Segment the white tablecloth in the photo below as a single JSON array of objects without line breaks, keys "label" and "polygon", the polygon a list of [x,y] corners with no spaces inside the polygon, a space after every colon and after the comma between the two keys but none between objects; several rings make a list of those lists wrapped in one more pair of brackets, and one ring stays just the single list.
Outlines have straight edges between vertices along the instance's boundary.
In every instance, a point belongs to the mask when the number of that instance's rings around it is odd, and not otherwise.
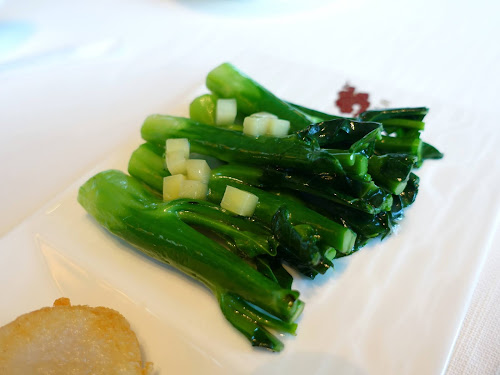
[{"label": "white tablecloth", "polygon": [[[92,66],[115,63],[117,74],[141,62],[152,67],[165,66],[182,58],[188,68],[192,61],[204,60],[208,66],[214,66],[230,57],[267,56],[270,63],[278,61],[306,65],[373,82],[435,101],[452,104],[459,110],[480,115],[489,121],[496,121],[500,78],[500,23],[497,18],[500,6],[494,2],[478,1],[473,5],[466,1],[416,2],[349,0],[328,1],[266,0],[242,1],[213,0],[141,1],[92,0],[84,2],[8,0],[0,3],[0,116],[0,201],[3,213],[0,218],[0,235],[4,235],[32,214],[45,202],[57,194],[126,138],[120,133],[105,142],[94,139],[99,132],[110,133],[110,129],[96,129],[90,121],[87,129],[71,129],[71,119],[62,120],[44,129],[36,127],[36,114],[57,111],[57,103],[47,103],[38,90],[31,91],[31,86],[44,87],[56,94],[61,80],[57,70],[74,69],[75,75],[87,75],[92,84]],[[500,265],[499,238],[498,231],[481,273],[445,374],[498,374],[500,370]],[[105,111],[103,94],[95,87],[96,105],[88,111]],[[79,95],[73,91],[76,107]],[[82,140],[72,145],[65,142]],[[81,94],[88,95],[90,87]]]}]

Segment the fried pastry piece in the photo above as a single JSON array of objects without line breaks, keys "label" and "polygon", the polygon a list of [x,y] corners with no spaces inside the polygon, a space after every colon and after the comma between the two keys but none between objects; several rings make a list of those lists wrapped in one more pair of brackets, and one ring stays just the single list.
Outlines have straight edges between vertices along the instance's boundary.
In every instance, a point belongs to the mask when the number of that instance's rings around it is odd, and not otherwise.
[{"label": "fried pastry piece", "polygon": [[149,374],[153,364],[148,363],[143,366],[139,343],[127,320],[117,311],[105,307],[71,306],[68,298],[60,298],[54,302],[54,306],[45,308],[22,315],[12,322],[0,328],[0,374],[21,375],[31,374],[70,375],[90,374],[94,375],[107,374],[134,375],[138,374],[142,375]]}]

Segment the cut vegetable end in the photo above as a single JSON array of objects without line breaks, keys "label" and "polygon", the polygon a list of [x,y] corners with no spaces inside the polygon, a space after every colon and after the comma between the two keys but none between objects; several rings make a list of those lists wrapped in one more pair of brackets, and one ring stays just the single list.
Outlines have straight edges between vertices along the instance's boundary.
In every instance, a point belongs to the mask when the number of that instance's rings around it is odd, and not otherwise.
[{"label": "cut vegetable end", "polygon": [[346,254],[350,253],[354,247],[357,235],[356,234],[356,233],[351,230],[347,230],[344,234],[343,239],[342,246],[340,249],[336,249],[341,253]]},{"label": "cut vegetable end", "polygon": [[223,197],[221,203],[221,207],[229,211],[238,215],[251,217],[255,210],[256,206],[258,202],[258,197],[251,193],[235,188],[231,186],[227,186]]},{"label": "cut vegetable end", "polygon": [[186,168],[187,178],[190,180],[200,181],[207,184],[210,178],[211,170],[206,160],[200,159],[191,159],[186,161]]},{"label": "cut vegetable end", "polygon": [[288,322],[292,322],[296,321],[298,317],[302,314],[303,310],[304,310],[305,304],[304,302],[300,300],[296,300],[294,305],[294,309],[291,316],[289,317]]},{"label": "cut vegetable end", "polygon": [[392,189],[392,194],[396,195],[400,195],[405,189],[407,185],[407,181],[403,181],[405,182],[400,182],[393,184],[395,185],[391,187]]},{"label": "cut vegetable end", "polygon": [[284,348],[284,344],[278,339],[268,331],[261,327],[257,327],[253,332],[250,338],[249,337],[252,346],[262,347],[270,350],[276,352],[281,352]]},{"label": "cut vegetable end", "polygon": [[209,125],[215,125],[215,111],[217,98],[212,94],[204,94],[194,99],[191,103],[189,109],[189,117],[194,121],[203,123]]},{"label": "cut vegetable end", "polygon": [[218,125],[226,125],[233,124],[235,120],[237,113],[237,104],[236,99],[217,99],[216,111],[215,122]]},{"label": "cut vegetable end", "polygon": [[243,133],[248,135],[255,136],[267,135],[277,137],[284,137],[288,135],[290,128],[290,123],[288,120],[278,119],[275,115],[269,114],[265,112],[259,112],[245,118],[243,124]]},{"label": "cut vegetable end", "polygon": [[182,184],[181,188],[179,192],[179,198],[185,198],[205,200],[208,192],[208,185],[200,181],[189,180],[185,180]]},{"label": "cut vegetable end", "polygon": [[188,139],[186,138],[171,138],[166,140],[166,155],[179,152],[183,154],[184,158],[188,159],[190,154],[190,144]]},{"label": "cut vegetable end", "polygon": [[173,200],[179,198],[180,191],[182,190],[182,186],[185,180],[185,176],[181,174],[169,176],[163,178],[163,200],[168,201]]},{"label": "cut vegetable end", "polygon": [[259,136],[263,135],[267,133],[269,117],[255,117],[249,116],[244,119],[243,126],[243,133],[247,135],[255,136]]},{"label": "cut vegetable end", "polygon": [[179,151],[174,151],[166,154],[166,166],[171,175],[180,174],[186,174],[186,159],[184,150],[177,150]]},{"label": "cut vegetable end", "polygon": [[271,136],[278,137],[284,137],[288,135],[290,128],[290,121],[281,119],[272,118],[267,121],[269,122],[268,123],[267,134]]},{"label": "cut vegetable end", "polygon": [[325,250],[324,255],[325,258],[330,261],[334,259],[337,253],[336,249],[332,247],[330,247]]}]

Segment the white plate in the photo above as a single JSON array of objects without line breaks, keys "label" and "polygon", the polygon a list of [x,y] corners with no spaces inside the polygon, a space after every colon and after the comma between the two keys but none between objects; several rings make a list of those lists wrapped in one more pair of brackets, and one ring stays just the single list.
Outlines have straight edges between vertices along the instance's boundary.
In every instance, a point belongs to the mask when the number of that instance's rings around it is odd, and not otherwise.
[{"label": "white plate", "polygon": [[[424,138],[445,151],[445,160],[428,162],[418,173],[421,178],[420,193],[414,206],[409,210],[398,234],[336,262],[334,271],[316,280],[296,279],[294,287],[299,290],[306,305],[296,337],[283,337],[286,348],[279,354],[252,349],[243,337],[224,320],[215,300],[207,289],[171,268],[150,260],[99,227],[76,202],[77,188],[89,177],[100,170],[111,168],[125,169],[130,153],[141,142],[138,138],[137,107],[152,109],[160,113],[184,104],[203,90],[203,81],[192,79],[177,98],[166,105],[158,98],[162,91],[157,88],[128,96],[138,101],[135,110],[122,105],[122,124],[130,136],[112,156],[84,175],[70,187],[0,241],[0,295],[4,304],[0,310],[0,324],[5,324],[20,314],[50,304],[59,296],[68,296],[74,304],[103,305],[117,309],[130,321],[140,340],[147,360],[154,362],[158,373],[249,374],[331,374],[435,374],[443,372],[464,315],[483,260],[491,244],[492,235],[498,226],[499,197],[494,191],[498,178],[492,171],[500,170],[493,153],[498,138],[495,132],[483,132],[468,139],[469,130],[479,119],[457,113],[448,107],[376,84],[277,61],[263,67],[258,61],[241,60],[240,66],[285,98],[330,111],[335,94],[347,81],[373,94],[374,102],[389,100],[393,106],[427,105],[432,108]],[[182,87],[181,78],[185,78],[185,68],[178,66],[160,74],[158,69],[135,75],[134,80],[164,85],[169,98],[174,96],[172,89]],[[212,66],[201,64],[192,68],[193,77],[202,77]],[[125,98],[126,90],[119,86],[115,89],[117,98]],[[132,113],[133,124],[126,121],[126,112]],[[85,126],[76,116],[74,127]],[[493,129],[493,125],[482,123],[483,129]],[[111,117],[101,108],[104,117]]]}]

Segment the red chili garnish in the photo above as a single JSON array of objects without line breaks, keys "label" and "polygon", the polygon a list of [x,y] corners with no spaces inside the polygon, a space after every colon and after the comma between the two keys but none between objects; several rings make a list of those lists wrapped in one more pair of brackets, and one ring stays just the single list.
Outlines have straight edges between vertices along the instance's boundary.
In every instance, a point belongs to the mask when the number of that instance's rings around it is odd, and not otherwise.
[{"label": "red chili garnish", "polygon": [[[346,84],[343,89],[343,90],[338,93],[338,98],[335,103],[342,113],[348,114],[352,114],[353,116],[357,116],[361,113],[367,110],[370,104],[369,100],[369,94],[365,93],[356,93],[355,88]],[[355,114],[353,113],[355,104],[359,107]]]}]

